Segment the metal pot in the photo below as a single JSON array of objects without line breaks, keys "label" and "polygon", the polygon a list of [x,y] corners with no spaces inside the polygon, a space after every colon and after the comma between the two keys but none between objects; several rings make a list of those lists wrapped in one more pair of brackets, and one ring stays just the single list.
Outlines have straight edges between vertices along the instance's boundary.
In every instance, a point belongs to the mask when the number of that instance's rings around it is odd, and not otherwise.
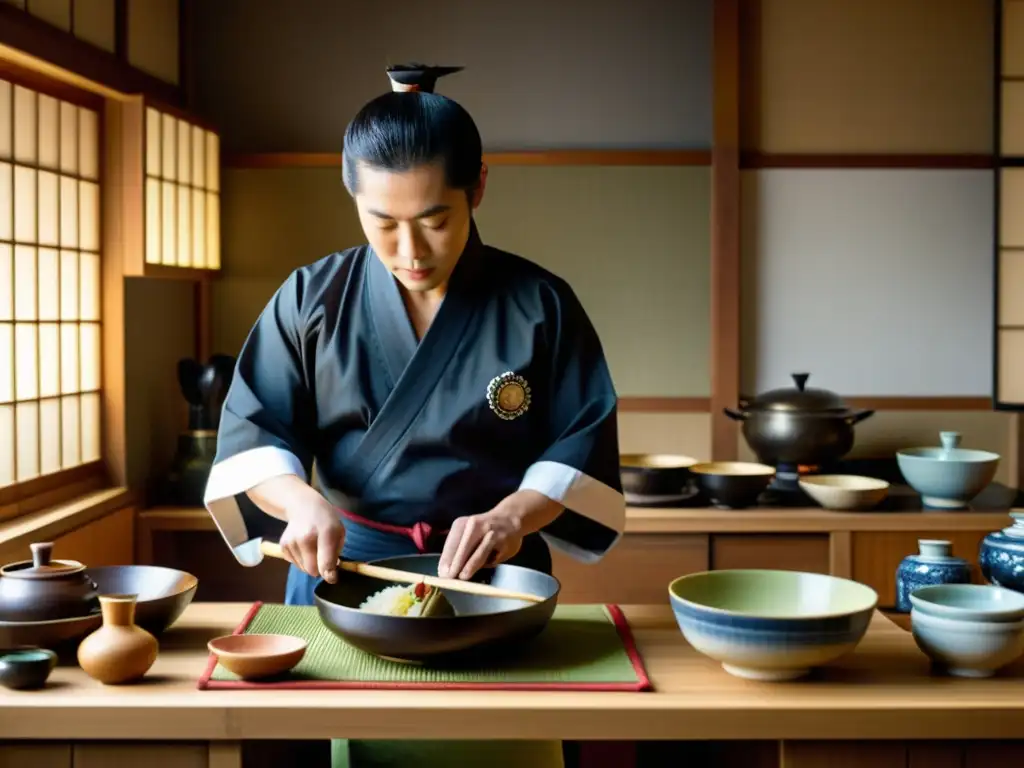
[{"label": "metal pot", "polygon": [[872,415],[874,410],[854,410],[844,404],[839,396],[829,390],[806,388],[808,373],[794,373],[792,376],[797,387],[772,390],[757,397],[752,401],[740,400],[738,411],[728,408],[722,409],[729,417],[743,423],[742,430],[745,440],[761,462],[777,466],[781,464],[789,465],[818,466],[837,460],[850,451],[854,442],[854,425]]},{"label": "metal pot", "polygon": [[53,543],[30,543],[33,559],[9,564],[0,569],[0,622],[34,622],[77,618],[99,613],[98,587],[87,574],[85,564],[69,560],[51,560]]}]

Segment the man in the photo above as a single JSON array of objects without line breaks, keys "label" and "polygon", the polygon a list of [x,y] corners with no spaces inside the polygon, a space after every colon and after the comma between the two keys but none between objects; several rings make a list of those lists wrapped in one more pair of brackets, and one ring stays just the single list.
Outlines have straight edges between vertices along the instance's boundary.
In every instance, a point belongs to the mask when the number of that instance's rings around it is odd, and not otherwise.
[{"label": "man", "polygon": [[[393,90],[369,102],[348,125],[344,142],[344,182],[354,201],[369,244],[331,255],[292,273],[261,314],[240,354],[219,427],[217,458],[209,479],[205,502],[221,528],[250,504],[287,523],[279,543],[291,562],[285,602],[308,605],[320,577],[335,582],[337,554],[360,560],[440,550],[439,576],[469,579],[482,566],[508,562],[551,572],[550,545],[588,563],[600,559],[622,536],[625,507],[620,485],[615,392],[598,337],[578,300],[564,281],[526,260],[482,244],[471,215],[483,198],[487,176],[479,133],[470,115],[458,103],[432,92],[436,77],[458,70],[414,65],[389,69]],[[364,750],[353,764],[428,765],[427,745],[359,743]],[[561,763],[551,745],[492,744],[497,754],[483,756],[486,745],[473,745],[474,758],[495,767],[534,759],[515,750],[529,747]],[[452,742],[431,745],[447,765],[460,764]],[[315,464],[320,490],[307,483]]]}]

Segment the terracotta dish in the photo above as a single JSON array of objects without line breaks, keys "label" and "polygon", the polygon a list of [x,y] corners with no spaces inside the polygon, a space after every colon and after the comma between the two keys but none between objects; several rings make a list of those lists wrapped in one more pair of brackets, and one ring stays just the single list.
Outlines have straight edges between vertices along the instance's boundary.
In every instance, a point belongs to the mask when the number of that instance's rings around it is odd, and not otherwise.
[{"label": "terracotta dish", "polygon": [[211,653],[215,655],[222,666],[242,679],[254,679],[275,676],[291,670],[304,656],[308,643],[302,638],[280,634],[240,634],[219,637],[209,641],[208,646]]}]

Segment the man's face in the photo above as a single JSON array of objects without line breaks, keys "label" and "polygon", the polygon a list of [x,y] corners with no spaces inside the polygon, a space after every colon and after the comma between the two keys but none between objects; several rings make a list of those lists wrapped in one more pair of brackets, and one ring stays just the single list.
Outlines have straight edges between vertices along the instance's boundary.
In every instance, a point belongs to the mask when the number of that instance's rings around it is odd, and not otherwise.
[{"label": "man's face", "polygon": [[471,201],[464,190],[454,189],[447,185],[443,165],[436,163],[421,166],[402,172],[387,171],[360,164],[358,171],[358,192],[355,199],[361,224],[370,244],[378,256],[405,288],[412,292],[426,292],[444,288],[462,253],[470,233],[472,209],[479,204],[483,191],[483,181]]}]

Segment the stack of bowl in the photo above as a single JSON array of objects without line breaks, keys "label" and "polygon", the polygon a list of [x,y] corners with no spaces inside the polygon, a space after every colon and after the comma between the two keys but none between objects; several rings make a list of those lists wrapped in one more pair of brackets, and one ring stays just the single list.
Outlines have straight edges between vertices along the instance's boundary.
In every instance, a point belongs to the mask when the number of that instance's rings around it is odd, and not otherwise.
[{"label": "stack of bowl", "polygon": [[792,680],[808,674],[812,668],[832,662],[853,650],[864,637],[878,600],[877,592],[855,581],[821,574],[779,570],[718,570],[691,574],[674,580],[669,587],[670,600],[680,631],[693,648],[719,662],[727,672],[738,677],[766,681]]},{"label": "stack of bowl", "polygon": [[979,678],[992,676],[996,671],[1018,659],[1024,652],[1024,595],[1001,587],[975,584],[941,584],[921,587],[910,594],[912,631],[916,644],[933,662],[935,666],[953,676]]}]

